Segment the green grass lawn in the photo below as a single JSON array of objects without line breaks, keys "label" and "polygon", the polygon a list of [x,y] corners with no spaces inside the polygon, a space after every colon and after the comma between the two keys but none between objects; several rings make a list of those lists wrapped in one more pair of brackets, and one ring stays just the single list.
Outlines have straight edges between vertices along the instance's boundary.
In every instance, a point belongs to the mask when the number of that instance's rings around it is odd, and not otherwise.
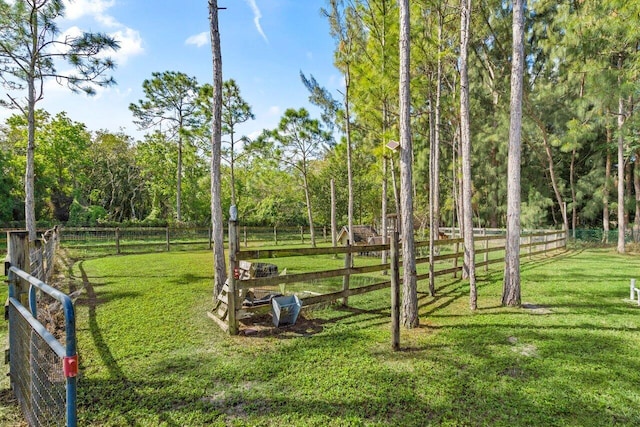
[{"label": "green grass lawn", "polygon": [[[75,264],[74,274],[90,283],[76,304],[81,373],[78,384],[79,426],[115,426],[292,425],[309,426],[382,425],[397,426],[427,425],[472,426],[573,426],[640,425],[640,309],[629,301],[629,278],[640,277],[640,256],[619,256],[606,249],[568,252],[555,257],[523,261],[522,270],[523,308],[500,308],[502,270],[499,264],[479,276],[479,308],[474,314],[468,310],[468,285],[458,279],[438,277],[436,298],[427,296],[428,282],[420,282],[420,328],[402,331],[400,352],[390,351],[389,290],[349,298],[350,308],[335,306],[306,313],[295,329],[259,330],[255,335],[228,337],[205,315],[212,305],[212,257],[210,251],[158,253],[89,259]],[[318,269],[340,268],[343,261],[327,257],[305,262],[300,258],[277,259],[278,268],[296,272],[312,270],[311,262],[321,265]],[[0,385],[0,421],[11,420],[6,379]]]}]

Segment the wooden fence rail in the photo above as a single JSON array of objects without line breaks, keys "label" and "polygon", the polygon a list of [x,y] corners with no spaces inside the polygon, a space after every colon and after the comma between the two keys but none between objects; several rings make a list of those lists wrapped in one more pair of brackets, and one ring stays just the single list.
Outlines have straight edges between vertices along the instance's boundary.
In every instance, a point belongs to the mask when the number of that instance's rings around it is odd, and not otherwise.
[{"label": "wooden fence rail", "polygon": [[210,228],[201,227],[195,228],[153,227],[99,228],[65,227],[61,234],[61,241],[66,248],[75,249],[96,250],[96,249],[112,251],[118,254],[141,248],[146,249],[153,248],[157,250],[170,251],[172,246],[183,245],[199,245],[211,248],[212,244]]},{"label": "wooden fence rail", "polygon": [[[344,254],[346,267],[342,268],[268,277],[252,278],[244,280],[233,279],[234,312],[229,314],[225,329],[234,335],[238,333],[238,319],[252,312],[262,312],[270,310],[270,305],[258,307],[242,307],[238,298],[240,293],[249,289],[268,288],[294,283],[312,283],[319,280],[343,277],[343,290],[321,294],[301,297],[304,306],[337,301],[341,299],[345,306],[349,297],[390,287],[392,280],[385,280],[354,288],[349,287],[350,277],[370,273],[396,271],[402,266],[402,261],[396,257],[394,261],[371,265],[355,266],[353,254],[376,254],[391,250],[390,244],[374,245],[350,245],[338,247],[287,249],[240,250],[238,243],[229,245],[233,252],[229,257],[229,276],[233,277],[233,272],[237,270],[240,261],[256,261],[289,257]],[[454,247],[453,252],[428,256],[417,256],[416,264],[434,263],[429,266],[434,277],[451,274],[455,275],[462,270],[463,252],[460,247],[463,242],[462,237],[435,241],[434,244],[439,251],[447,247]],[[561,248],[566,248],[566,233],[560,229],[552,231],[537,231],[521,236],[521,257],[529,257],[555,251]],[[490,259],[488,254],[505,251],[505,233],[486,234],[483,230],[483,235],[474,238],[475,243],[483,246],[476,249],[476,254],[483,260],[476,260],[476,267],[487,267],[492,264],[504,262],[504,257]],[[429,246],[429,241],[418,241],[414,244],[417,250]],[[418,281],[430,279],[430,272],[416,276]],[[229,236],[238,236],[237,230],[232,230],[234,226],[230,225]],[[435,264],[442,268],[436,271]]]},{"label": "wooden fence rail", "polygon": [[[68,248],[93,250],[97,249],[110,251],[119,254],[141,248],[169,251],[172,246],[179,245],[207,245],[212,248],[211,229],[206,227],[82,227],[64,227],[61,237],[64,246]],[[238,228],[238,248],[241,240],[245,248],[251,243],[256,242],[278,245],[304,244],[310,240],[308,227],[250,227],[244,226]],[[327,227],[315,227],[318,242],[328,243],[328,232]]]}]

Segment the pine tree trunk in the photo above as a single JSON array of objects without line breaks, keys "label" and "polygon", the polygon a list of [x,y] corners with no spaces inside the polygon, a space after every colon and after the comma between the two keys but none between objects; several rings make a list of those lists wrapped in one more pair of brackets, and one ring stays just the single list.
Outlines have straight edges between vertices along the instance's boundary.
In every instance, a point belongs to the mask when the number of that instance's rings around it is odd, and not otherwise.
[{"label": "pine tree trunk", "polygon": [[332,178],[330,182],[331,196],[331,235],[332,247],[337,247],[337,228],[336,205],[336,197],[335,184],[335,180]]},{"label": "pine tree trunk", "polygon": [[213,60],[213,75],[212,138],[211,173],[211,212],[212,216],[214,271],[214,298],[220,293],[227,277],[224,249],[224,228],[221,201],[221,130],[222,122],[221,118],[222,110],[222,64],[218,23],[218,11],[217,0],[209,0],[209,10],[211,41]]},{"label": "pine tree trunk", "polygon": [[35,85],[33,79],[29,79],[28,86],[28,109],[27,113],[28,127],[28,140],[26,158],[25,185],[25,220],[30,242],[34,241],[37,237],[35,210],[35,106],[36,102],[35,97]]},{"label": "pine tree trunk", "polygon": [[[632,179],[633,170],[631,162],[625,162],[625,200],[631,200],[633,196],[632,192],[633,178]],[[624,214],[625,222],[625,229],[629,231],[630,223],[630,212],[625,206],[625,216]]]},{"label": "pine tree trunk", "polygon": [[634,167],[633,178],[635,197],[635,204],[634,227],[633,226],[634,233],[634,242],[640,242],[640,157],[640,150],[635,150],[635,160]]},{"label": "pine tree trunk", "polygon": [[400,77],[399,82],[400,104],[399,108],[400,116],[400,192],[402,235],[403,283],[402,324],[407,328],[413,328],[419,326],[417,291],[417,277],[414,245],[413,206],[412,189],[413,185],[412,174],[412,145],[410,121],[410,21],[409,0],[400,0]]},{"label": "pine tree trunk", "polygon": [[[624,192],[625,188],[624,181],[624,141],[623,126],[625,121],[624,116],[625,111],[624,106],[624,101],[622,95],[620,95],[618,105],[618,118],[617,122],[618,126],[618,230],[617,253],[625,253],[625,221]],[[621,73],[623,59],[621,55],[618,60],[618,67]],[[621,77],[619,77],[619,82],[621,81]]]},{"label": "pine tree trunk", "polygon": [[574,180],[575,168],[576,151],[575,147],[572,152],[570,167],[570,183],[572,199],[572,236],[575,240],[576,235],[577,219],[577,202],[575,186]]},{"label": "pine tree trunk", "polygon": [[510,117],[508,162],[507,203],[507,229],[504,278],[502,296],[502,304],[508,306],[519,306],[521,302],[520,279],[520,206],[521,146],[522,108],[523,86],[524,54],[524,7],[523,0],[513,0],[513,48],[511,76]]},{"label": "pine tree trunk", "polygon": [[607,124],[606,129],[606,141],[605,150],[606,148],[605,180],[603,188],[603,236],[602,243],[609,243],[610,223],[609,202],[610,186],[612,162],[609,148],[612,142],[612,133],[611,129]]},{"label": "pine tree trunk", "polygon": [[434,242],[439,237],[440,215],[440,184],[439,180],[440,170],[439,162],[440,140],[440,135],[442,83],[442,42],[443,20],[442,11],[438,9],[438,51],[436,77],[436,94],[433,126],[433,137],[430,149],[430,197],[429,201],[430,207],[430,244],[429,249],[430,259],[429,282],[429,290],[430,296],[435,296],[434,258],[436,250]]},{"label": "pine tree trunk", "polygon": [[398,185],[396,177],[396,169],[394,160],[392,155],[389,160],[390,164],[391,172],[392,184],[394,199],[395,210],[399,220],[401,220],[401,211],[402,213],[400,197],[398,190]]},{"label": "pine tree trunk", "polygon": [[[435,154],[435,121],[433,112],[430,112],[429,118],[430,136],[429,170],[429,293],[431,297],[435,296],[435,270],[434,266],[436,246],[435,245],[435,241],[437,238],[435,220],[435,187],[434,168]],[[429,103],[432,104],[432,98],[430,93]]]},{"label": "pine tree trunk", "polygon": [[312,208],[310,195],[309,184],[307,179],[307,175],[306,171],[303,175],[303,182],[304,188],[305,198],[307,209],[307,214],[309,223],[310,237],[311,241],[311,245],[314,249],[316,246],[315,231],[314,226]]},{"label": "pine tree trunk", "polygon": [[177,171],[176,202],[176,219],[179,224],[182,220],[181,204],[182,194],[181,190],[182,188],[182,180],[183,158],[183,141],[181,135],[178,138],[178,148]]},{"label": "pine tree trunk", "polygon": [[[388,210],[388,206],[387,202],[388,198],[387,194],[388,190],[387,179],[387,160],[386,156],[382,156],[382,186],[381,193],[382,191],[381,200],[381,219],[382,229],[381,231],[383,239],[383,244],[387,245],[388,241],[388,235],[387,231],[388,225],[388,220],[387,216]],[[382,264],[386,264],[388,260],[388,255],[387,251],[382,251]],[[394,231],[397,231],[397,223]]]},{"label": "pine tree trunk", "polygon": [[457,157],[458,141],[457,132],[453,135],[452,148],[452,181],[452,188],[451,190],[453,206],[452,207],[452,225],[451,223],[452,230],[451,237],[455,238],[456,234],[455,232],[456,224],[460,227],[459,217],[460,219],[459,209],[458,186],[458,174]]},{"label": "pine tree trunk", "polygon": [[348,220],[349,240],[353,243],[353,227],[354,205],[353,177],[352,158],[351,126],[350,123],[350,81],[351,81],[349,64],[347,64],[345,76],[345,109],[347,153],[347,167],[348,189]]},{"label": "pine tree trunk", "polygon": [[561,213],[564,229],[568,236],[569,225],[567,212],[565,203],[561,194],[555,169],[555,164],[549,140],[549,136],[546,128],[546,124],[533,112],[531,116],[541,132],[543,144],[547,158],[549,175],[556,200]]},{"label": "pine tree trunk", "polygon": [[235,157],[234,144],[235,146],[234,136],[233,125],[230,132],[230,148],[231,146],[230,155],[230,162],[229,160],[230,168],[230,175],[231,197],[231,205],[237,205],[236,197],[235,182]]},{"label": "pine tree trunk", "polygon": [[462,160],[462,184],[464,235],[464,275],[469,279],[470,287],[470,306],[471,310],[477,309],[477,293],[475,271],[475,256],[473,227],[471,160],[471,143],[469,102],[469,83],[467,66],[468,56],[469,28],[471,9],[471,0],[461,0],[461,34],[460,57],[460,109]]}]

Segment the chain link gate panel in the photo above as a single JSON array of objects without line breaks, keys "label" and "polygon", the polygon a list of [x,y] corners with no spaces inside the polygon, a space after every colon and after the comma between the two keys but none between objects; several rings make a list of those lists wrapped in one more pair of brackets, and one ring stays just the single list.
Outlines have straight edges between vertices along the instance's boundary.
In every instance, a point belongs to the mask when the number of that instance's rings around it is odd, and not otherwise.
[{"label": "chain link gate panel", "polygon": [[[11,384],[26,420],[30,426],[62,426],[75,427],[77,423],[76,404],[76,378],[78,366],[75,337],[75,318],[73,306],[69,297],[16,267],[9,267],[8,271],[9,283],[9,302],[8,309],[9,331],[9,352]],[[36,289],[56,299],[64,312],[65,322],[65,330],[64,345],[45,328],[37,319]],[[21,280],[30,284],[28,296],[30,310],[22,305],[16,294],[16,283]]]}]

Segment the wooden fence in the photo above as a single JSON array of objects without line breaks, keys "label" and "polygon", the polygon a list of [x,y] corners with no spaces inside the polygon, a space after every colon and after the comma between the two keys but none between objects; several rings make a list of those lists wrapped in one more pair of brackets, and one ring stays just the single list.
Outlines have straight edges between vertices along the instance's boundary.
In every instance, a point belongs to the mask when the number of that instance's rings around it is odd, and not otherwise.
[{"label": "wooden fence", "polygon": [[[257,307],[243,307],[239,296],[251,289],[262,288],[271,288],[293,283],[312,283],[319,280],[342,277],[342,289],[338,291],[301,297],[303,306],[307,306],[341,300],[347,306],[349,297],[391,287],[391,278],[354,288],[350,287],[351,277],[376,272],[398,271],[403,263],[397,257],[389,262],[372,265],[355,266],[356,254],[382,253],[391,249],[390,244],[374,245],[355,245],[339,247],[286,249],[240,250],[238,243],[238,228],[231,223],[229,231],[230,241],[228,292],[228,313],[223,321],[210,312],[210,315],[223,329],[231,334],[238,334],[238,319],[248,316],[256,312],[263,312],[270,309],[270,305]],[[318,255],[342,255],[344,259],[344,268],[239,280],[232,273],[238,271],[240,261],[258,261],[284,257],[313,256]],[[451,274],[455,277],[462,270],[463,242],[462,237],[435,241],[436,253],[432,258],[428,253],[429,241],[417,241],[415,245],[416,249],[416,261],[417,265],[430,263],[428,272],[417,275],[418,280],[429,280],[432,271],[434,277]],[[531,257],[566,247],[566,232],[559,230],[530,233],[521,236],[521,257]],[[484,267],[485,272],[490,264],[504,262],[504,255],[492,258],[490,254],[499,254],[505,250],[505,235],[478,235],[474,238],[476,250],[476,268]],[[446,247],[453,249],[450,253],[439,253]]]},{"label": "wooden fence", "polygon": [[[40,280],[44,282],[49,281],[54,271],[55,260],[59,242],[59,228],[57,227],[38,233],[39,237],[33,241],[29,241],[27,231],[11,229],[3,233],[0,232],[4,239],[7,259],[12,249],[15,258],[20,260],[20,269]],[[24,259],[29,261],[24,265]]]},{"label": "wooden fence", "polygon": [[[211,235],[211,228],[203,227],[126,227],[118,228],[72,227],[63,227],[61,235],[61,241],[66,248],[104,251],[117,254],[144,251],[170,251],[173,246],[183,246],[187,245],[211,248],[212,244]],[[266,227],[250,227],[244,226],[238,228],[238,244],[247,247],[252,243],[279,245],[306,244],[310,243],[309,228],[300,226]],[[317,242],[330,242],[330,230],[326,227],[315,227]]]},{"label": "wooden fence", "polygon": [[170,251],[172,246],[196,245],[211,248],[212,244],[210,228],[201,227],[197,228],[148,227],[104,228],[78,228],[66,227],[62,229],[60,240],[67,249],[101,250],[118,254],[141,250],[152,251]]}]

